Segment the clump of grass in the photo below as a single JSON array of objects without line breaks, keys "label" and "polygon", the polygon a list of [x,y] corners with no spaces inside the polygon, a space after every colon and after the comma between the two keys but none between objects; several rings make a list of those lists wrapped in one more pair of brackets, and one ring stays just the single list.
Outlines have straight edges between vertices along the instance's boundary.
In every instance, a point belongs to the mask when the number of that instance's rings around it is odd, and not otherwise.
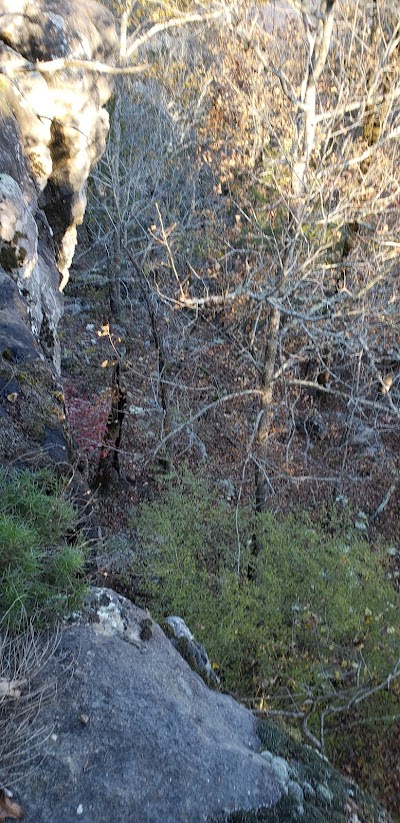
[{"label": "clump of grass", "polygon": [[23,612],[38,625],[48,625],[64,615],[78,603],[85,587],[82,578],[85,556],[83,542],[72,536],[76,517],[74,508],[64,495],[61,482],[49,472],[34,473],[27,471],[9,472],[0,468],[0,620],[7,612],[9,624],[17,625]]},{"label": "clump of grass", "polygon": [[18,782],[29,770],[40,762],[42,747],[52,730],[42,718],[41,708],[54,696],[57,684],[54,676],[49,675],[49,665],[58,646],[59,635],[57,631],[45,632],[37,632],[22,610],[18,622],[14,619],[11,624],[7,613],[0,622],[0,788],[17,786]]}]

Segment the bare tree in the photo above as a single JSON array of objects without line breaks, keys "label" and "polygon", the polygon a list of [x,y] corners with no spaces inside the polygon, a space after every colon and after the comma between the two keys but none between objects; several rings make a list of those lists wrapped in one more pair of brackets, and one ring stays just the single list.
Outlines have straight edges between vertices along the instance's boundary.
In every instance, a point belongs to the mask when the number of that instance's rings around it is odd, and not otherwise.
[{"label": "bare tree", "polygon": [[[106,152],[90,179],[86,230],[90,238],[91,274],[106,280],[110,294],[110,319],[121,322],[130,329],[135,321],[135,301],[139,301],[146,314],[155,356],[154,397],[160,418],[160,437],[166,436],[173,427],[170,417],[170,396],[174,389],[170,379],[172,361],[179,363],[178,353],[182,346],[182,335],[192,319],[171,312],[171,303],[160,300],[160,281],[178,283],[184,280],[189,246],[194,247],[201,228],[197,210],[212,189],[212,180],[207,179],[207,165],[198,154],[197,130],[207,109],[211,55],[203,25],[193,29],[193,24],[200,21],[199,15],[188,15],[192,26],[186,26],[187,15],[180,15],[173,23],[178,32],[169,34],[169,21],[144,27],[142,33],[136,29],[130,4],[124,6],[121,21],[120,65],[126,63],[138,51],[138,60],[148,60],[149,72],[138,79],[122,75],[117,79],[115,99],[112,106],[110,136]],[[161,461],[168,467],[168,456],[165,450]],[[83,256],[88,253],[83,244]]]},{"label": "bare tree", "polygon": [[[265,73],[264,113],[255,112],[265,132],[264,160],[248,174],[257,192],[262,192],[263,181],[267,181],[271,205],[260,210],[251,199],[235,195],[239,216],[248,225],[247,246],[250,233],[256,241],[247,253],[247,264],[240,287],[234,285],[220,297],[221,303],[233,305],[239,300],[253,319],[251,338],[261,403],[250,442],[255,466],[256,511],[264,511],[268,503],[268,451],[279,383],[294,398],[298,392],[315,392],[318,397],[339,397],[350,415],[366,413],[399,422],[398,388],[391,389],[394,375],[385,373],[387,368],[399,369],[394,326],[398,317],[396,306],[396,266],[399,247],[394,233],[399,201],[398,153],[400,76],[397,55],[400,29],[387,2],[375,3],[371,14],[368,6],[356,3],[337,4],[332,0],[321,0],[310,5],[297,2],[298,16],[290,19],[280,37],[269,31],[264,17],[253,10],[237,22],[235,34],[242,47],[242,62],[249,68],[248,51],[253,53],[252,70]],[[214,306],[219,297],[206,295],[197,300],[190,297],[182,304],[193,307]],[[316,419],[301,424],[306,436],[319,425]],[[384,356],[384,349],[391,349],[391,366]],[[246,96],[236,85],[237,101]],[[306,370],[311,361],[315,364],[310,373]]]},{"label": "bare tree", "polygon": [[[318,0],[309,5],[298,0],[295,13],[283,19],[283,32],[272,31],[268,13],[242,7],[218,37],[208,32],[199,50],[198,33],[189,28],[171,40],[166,30],[151,41],[157,54],[150,78],[123,80],[115,125],[106,158],[93,177],[89,223],[94,240],[110,260],[116,303],[120,303],[118,287],[129,297],[135,266],[143,287],[154,291],[151,300],[159,326],[169,314],[182,329],[200,319],[213,323],[215,314],[242,379],[243,401],[253,398],[247,412],[247,467],[254,466],[256,511],[267,508],[273,476],[281,471],[275,461],[277,416],[285,418],[287,465],[296,430],[304,437],[304,467],[307,471],[311,438],[323,436],[325,411],[335,415],[344,440],[339,467],[327,474],[340,491],[351,441],[360,427],[398,426],[399,413],[396,281],[398,245],[395,232],[400,194],[397,137],[399,133],[398,24],[387,0],[377,0],[372,4]],[[170,415],[168,425],[160,431],[169,444],[185,424]],[[166,408],[167,375],[162,365],[160,404]],[[140,35],[135,35],[140,60],[149,57]],[[227,384],[216,402],[239,395]],[[191,408],[187,426],[202,418],[202,409]],[[199,235],[208,252],[196,257],[195,247]],[[201,178],[209,174],[206,197]],[[307,412],[307,398],[314,398],[313,408]],[[396,467],[390,484],[396,489]]]},{"label": "bare tree", "polygon": [[[298,72],[297,87],[288,76],[280,53],[280,65],[267,57],[262,45],[263,35],[258,27],[259,41],[252,33],[250,42],[265,71],[271,71],[279,82],[285,104],[291,107],[289,127],[292,131],[291,156],[285,155],[291,171],[291,189],[279,185],[281,200],[287,213],[284,230],[280,237],[273,226],[272,248],[275,280],[265,298],[268,309],[260,387],[263,391],[256,441],[261,449],[267,445],[274,384],[278,375],[285,373],[295,379],[287,356],[277,365],[278,349],[294,332],[303,345],[311,343],[320,366],[319,391],[331,392],[331,384],[355,403],[368,403],[368,392],[360,388],[361,397],[352,398],[355,389],[332,372],[323,349],[352,357],[357,350],[369,366],[367,380],[383,381],[377,362],[378,351],[372,352],[366,339],[376,335],[377,298],[385,294],[384,305],[393,289],[393,271],[397,253],[397,242],[390,237],[399,191],[395,139],[398,133],[399,111],[397,104],[399,76],[398,67],[392,56],[397,50],[399,32],[387,3],[375,4],[373,34],[369,34],[370,22],[368,9],[352,3],[342,7],[334,35],[335,0],[321,0],[310,9],[301,3],[299,25],[303,41],[303,65]],[[343,283],[339,277],[346,273],[341,259],[349,253],[346,242],[354,228],[363,236],[357,241],[357,254],[351,254],[350,278]],[[259,462],[256,467],[256,500],[258,511],[266,507],[266,497]],[[333,295],[326,290],[326,277],[337,278]],[[374,137],[365,138],[365,128],[374,116]],[[361,83],[357,81],[353,68],[356,61],[361,63]],[[399,409],[388,397],[388,406],[397,418]],[[377,241],[377,234],[385,229],[388,241]],[[294,359],[301,361],[302,353],[300,345]],[[372,37],[375,46],[373,55],[368,52]],[[290,322],[282,329],[282,317],[290,318]],[[373,155],[374,167],[364,165]],[[341,251],[337,239],[345,236]],[[364,150],[361,133],[368,144]],[[374,269],[379,272],[378,277],[371,276]],[[389,312],[389,327],[394,314]]]}]

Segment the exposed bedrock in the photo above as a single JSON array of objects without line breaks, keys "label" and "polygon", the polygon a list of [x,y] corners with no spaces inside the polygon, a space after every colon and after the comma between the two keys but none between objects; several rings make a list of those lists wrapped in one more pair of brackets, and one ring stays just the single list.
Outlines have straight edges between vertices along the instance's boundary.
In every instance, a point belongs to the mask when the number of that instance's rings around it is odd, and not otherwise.
[{"label": "exposed bedrock", "polygon": [[267,720],[260,726],[251,712],[226,695],[210,689],[188,665],[149,614],[109,589],[93,589],[88,595],[85,608],[71,619],[52,658],[30,687],[40,691],[43,676],[49,693],[36,724],[51,731],[40,754],[41,763],[18,781],[15,797],[25,806],[26,823],[69,823],[75,819],[87,823],[278,823],[390,823],[387,815],[352,783],[342,777],[314,750],[298,743]]},{"label": "exposed bedrock", "polygon": [[[59,428],[63,421],[62,403],[57,398],[56,376],[60,367],[60,351],[57,328],[63,309],[62,290],[66,284],[76,242],[76,226],[82,221],[86,203],[86,183],[90,170],[104,150],[108,127],[108,114],[103,107],[112,91],[108,76],[75,64],[73,60],[112,63],[116,39],[113,16],[97,2],[74,0],[0,0],[0,394],[2,430],[0,437],[0,460],[8,462],[2,441],[13,442],[14,454],[30,448],[34,440],[46,448],[46,429]],[[29,402],[22,389],[28,378],[36,389],[35,407],[28,411]],[[27,415],[33,425],[27,433],[23,419]],[[54,394],[48,404],[50,385]],[[46,406],[45,420],[40,412]],[[51,374],[46,362],[52,365]]]}]

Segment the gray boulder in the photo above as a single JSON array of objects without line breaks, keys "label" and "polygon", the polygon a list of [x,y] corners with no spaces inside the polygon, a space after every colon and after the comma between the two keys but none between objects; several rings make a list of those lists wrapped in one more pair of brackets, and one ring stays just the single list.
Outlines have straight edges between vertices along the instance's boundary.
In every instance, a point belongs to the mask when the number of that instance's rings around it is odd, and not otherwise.
[{"label": "gray boulder", "polygon": [[165,619],[164,630],[174,646],[189,664],[193,670],[197,672],[208,685],[213,685],[218,686],[220,682],[218,677],[213,669],[204,646],[196,640],[183,619],[178,616],[170,616]]},{"label": "gray boulder", "polygon": [[45,677],[59,680],[57,696],[52,705],[43,709],[41,720],[53,731],[45,746],[45,759],[38,769],[18,782],[18,797],[25,809],[27,823],[69,823],[75,819],[91,823],[200,823],[215,813],[276,805],[283,791],[276,771],[260,753],[261,746],[253,714],[227,696],[208,689],[200,677],[194,673],[148,614],[110,590],[96,589],[89,598],[85,614],[75,618],[79,621],[64,630],[60,645],[49,666]]},{"label": "gray boulder", "polygon": [[[23,722],[25,753],[14,781],[9,770],[5,788],[15,790],[13,801],[24,807],[27,823],[69,823],[75,819],[88,823],[255,823],[325,822],[348,823],[388,823],[389,819],[373,801],[331,767],[328,761],[314,750],[293,740],[270,721],[258,723],[253,714],[228,696],[208,689],[202,679],[190,668],[149,614],[109,589],[93,589],[84,608],[62,632],[60,644],[42,656],[35,655],[36,675],[20,678],[21,696],[15,700],[16,724],[8,724],[11,731]],[[33,760],[38,741],[42,742],[37,768],[24,775],[20,766]],[[42,706],[27,730],[24,719],[30,706]]]}]

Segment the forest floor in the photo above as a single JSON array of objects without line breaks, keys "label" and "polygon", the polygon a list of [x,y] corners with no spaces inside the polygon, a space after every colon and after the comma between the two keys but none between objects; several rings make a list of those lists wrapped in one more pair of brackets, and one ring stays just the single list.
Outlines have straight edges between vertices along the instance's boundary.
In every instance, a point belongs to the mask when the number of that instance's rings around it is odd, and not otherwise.
[{"label": "forest floor", "polygon": [[[104,284],[87,284],[81,272],[73,270],[66,294],[66,311],[60,327],[63,364],[63,382],[70,425],[81,456],[81,465],[89,481],[93,480],[97,470],[102,435],[110,408],[113,367],[120,361],[126,401],[119,452],[120,486],[117,499],[112,492],[107,507],[101,506],[102,527],[106,533],[122,527],[129,504],[157,494],[166,457],[175,466],[186,463],[217,484],[231,504],[252,502],[254,481],[251,448],[252,431],[258,408],[256,401],[240,394],[255,386],[244,356],[233,351],[230,329],[223,316],[189,318],[174,341],[174,328],[163,344],[169,358],[160,376],[160,354],[156,347],[146,306],[134,285],[118,324],[110,323],[108,293]],[[400,430],[380,419],[379,430],[373,415],[357,410],[349,421],[349,413],[336,399],[301,390],[295,397],[277,396],[269,443],[267,470],[270,508],[276,512],[303,510],[320,515],[322,506],[347,505],[368,515],[370,539],[380,536],[397,545],[400,523],[400,481],[399,476]],[[162,377],[167,386],[168,426],[162,396]],[[171,439],[161,449],[160,444],[167,434]],[[231,393],[236,395],[228,404],[223,398]],[[121,493],[127,503],[121,508]],[[114,502],[118,513],[113,515]]]}]

